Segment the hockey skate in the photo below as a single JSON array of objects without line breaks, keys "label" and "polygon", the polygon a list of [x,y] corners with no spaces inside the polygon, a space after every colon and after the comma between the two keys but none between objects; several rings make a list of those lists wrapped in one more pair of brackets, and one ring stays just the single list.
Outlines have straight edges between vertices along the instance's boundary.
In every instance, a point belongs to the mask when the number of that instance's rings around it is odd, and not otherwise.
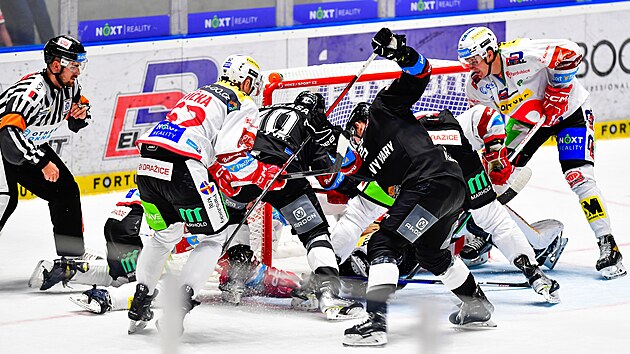
[{"label": "hockey skate", "polygon": [[130,322],[128,330],[128,334],[133,334],[140,330],[144,329],[149,321],[153,318],[154,313],[150,308],[152,302],[158,293],[157,288],[151,296],[148,295],[149,290],[145,284],[137,284],[135,293],[129,309],[128,316],[131,321]]},{"label": "hockey skate", "polygon": [[[483,230],[478,226],[470,219],[466,225],[467,229],[472,235],[472,239],[464,245],[459,254],[462,259],[473,260],[478,258],[489,251],[493,247],[490,241],[491,235]],[[486,262],[476,262],[479,264],[482,264]]]},{"label": "hockey skate", "polygon": [[47,290],[61,282],[65,288],[68,283],[76,273],[77,271],[84,273],[89,269],[89,265],[87,261],[79,259],[70,259],[63,257],[52,262],[45,260],[39,261],[29,279],[28,286],[32,288],[37,288],[38,286],[40,290]]},{"label": "hockey skate", "polygon": [[298,288],[292,290],[291,293],[292,300],[291,303],[291,307],[296,310],[303,311],[319,311],[319,300],[315,290],[314,279],[316,275],[312,274],[303,274],[303,275]]},{"label": "hockey skate", "polygon": [[88,311],[98,314],[104,314],[112,309],[112,304],[110,296],[106,289],[97,289],[95,284],[92,289],[87,290],[80,295],[76,296],[70,296],[69,299],[72,302]]},{"label": "hockey skate", "polygon": [[175,336],[178,337],[182,335],[184,331],[183,323],[186,315],[195,307],[201,303],[193,299],[194,293],[193,289],[187,285],[181,287],[180,298],[175,300],[179,302],[173,306],[165,308],[164,315],[160,320],[156,321],[156,326],[162,335],[169,337]]},{"label": "hockey skate", "polygon": [[555,235],[555,239],[547,248],[534,250],[536,254],[536,259],[539,266],[545,265],[550,270],[554,268],[566,246],[568,239],[562,237],[564,225],[560,222],[556,220],[551,219],[549,220],[544,220],[533,223],[531,226],[540,233],[543,234],[549,233],[551,235]]},{"label": "hockey skate", "polygon": [[560,302],[559,291],[560,286],[559,286],[558,282],[546,276],[537,265],[532,265],[526,255],[521,255],[514,259],[514,265],[522,271],[527,278],[530,285],[535,292],[543,296],[547,302],[555,304]]},{"label": "hockey skate", "polygon": [[227,251],[228,257],[223,263],[222,266],[227,268],[227,274],[222,272],[219,287],[222,292],[222,297],[224,301],[237,305],[240,303],[246,288],[245,283],[248,278],[251,271],[253,253],[249,247],[244,245],[237,245],[232,247]]},{"label": "hockey skate", "polygon": [[366,321],[362,323],[345,330],[343,344],[345,346],[384,346],[387,342],[386,318],[385,314],[378,312],[369,313]]},{"label": "hockey skate", "polygon": [[338,295],[340,286],[339,283],[339,279],[330,278],[321,282],[319,299],[319,308],[322,313],[326,314],[328,320],[343,320],[361,318],[365,316],[365,312],[361,304],[348,299],[343,298]]},{"label": "hockey skate", "polygon": [[606,235],[598,238],[598,244],[600,251],[600,256],[596,264],[596,269],[601,272],[602,276],[607,279],[613,279],[624,276],[627,274],[626,270],[622,263],[623,258],[612,235]]},{"label": "hockey skate", "polygon": [[464,328],[492,328],[497,326],[491,318],[494,308],[478,285],[472,297],[462,302],[458,311],[453,313],[449,317],[449,321],[456,326]]}]

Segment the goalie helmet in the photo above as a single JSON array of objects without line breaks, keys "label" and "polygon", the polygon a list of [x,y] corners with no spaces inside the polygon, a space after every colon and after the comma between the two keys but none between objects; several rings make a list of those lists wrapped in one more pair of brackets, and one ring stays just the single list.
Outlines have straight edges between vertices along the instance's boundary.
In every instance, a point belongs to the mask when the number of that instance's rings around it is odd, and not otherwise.
[{"label": "goalie helmet", "polygon": [[252,90],[250,95],[255,96],[260,93],[262,86],[262,74],[259,65],[254,59],[249,56],[243,55],[231,55],[222,63],[222,72],[220,78],[230,82],[238,86],[249,77],[251,80]]},{"label": "goalie helmet", "polygon": [[81,65],[80,68],[83,69],[87,59],[86,51],[81,42],[70,36],[66,35],[61,35],[51,39],[45,44],[44,51],[44,60],[46,64],[50,64],[58,57],[62,66],[66,66],[71,62],[77,62]]},{"label": "goalie helmet", "polygon": [[478,55],[485,60],[487,56],[487,50],[492,49],[495,53],[498,49],[498,43],[495,35],[488,27],[472,27],[462,34],[458,43],[458,56],[461,61]]}]

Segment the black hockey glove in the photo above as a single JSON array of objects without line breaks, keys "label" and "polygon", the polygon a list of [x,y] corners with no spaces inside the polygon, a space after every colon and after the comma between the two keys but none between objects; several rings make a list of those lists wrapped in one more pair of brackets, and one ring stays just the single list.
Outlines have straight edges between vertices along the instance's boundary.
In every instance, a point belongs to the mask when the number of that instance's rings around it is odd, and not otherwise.
[{"label": "black hockey glove", "polygon": [[373,52],[382,57],[399,62],[404,53],[403,49],[406,43],[406,39],[405,35],[393,34],[389,28],[381,28],[372,39]]},{"label": "black hockey glove", "polygon": [[406,36],[401,34],[394,34],[387,28],[383,28],[372,38],[372,46],[376,54],[382,57],[395,61],[402,67],[410,67],[415,65],[419,56],[416,50],[406,45]]},{"label": "black hockey glove", "polygon": [[325,148],[329,147],[335,144],[337,139],[338,134],[335,134],[336,130],[341,130],[341,128],[333,126],[328,120],[326,116],[323,112],[311,111],[304,123],[309,133],[317,144]]}]

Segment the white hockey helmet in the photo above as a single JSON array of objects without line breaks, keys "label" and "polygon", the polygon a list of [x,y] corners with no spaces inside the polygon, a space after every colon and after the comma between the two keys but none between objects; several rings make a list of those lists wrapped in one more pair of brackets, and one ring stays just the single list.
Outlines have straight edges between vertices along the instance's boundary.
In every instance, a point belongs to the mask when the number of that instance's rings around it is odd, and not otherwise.
[{"label": "white hockey helmet", "polygon": [[263,80],[260,68],[257,62],[252,58],[248,55],[230,55],[222,64],[222,70],[220,78],[239,86],[247,77],[251,78],[252,90],[250,95],[255,96],[259,94],[261,90]]},{"label": "white hockey helmet", "polygon": [[487,49],[492,49],[495,53],[498,49],[498,43],[495,35],[488,27],[472,27],[463,33],[458,42],[458,58],[463,61],[478,55],[485,60],[487,56]]}]

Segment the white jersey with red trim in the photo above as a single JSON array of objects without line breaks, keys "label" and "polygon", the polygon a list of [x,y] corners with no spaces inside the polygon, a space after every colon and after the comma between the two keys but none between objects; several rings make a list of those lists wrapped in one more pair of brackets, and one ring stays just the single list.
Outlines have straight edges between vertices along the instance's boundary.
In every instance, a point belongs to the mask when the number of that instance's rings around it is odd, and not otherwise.
[{"label": "white jersey with red trim", "polygon": [[[476,152],[484,149],[486,143],[499,139],[504,141],[506,137],[505,128],[505,123],[501,114],[492,108],[481,105],[475,105],[456,117],[455,117],[462,128],[464,135]],[[424,111],[415,114],[416,118],[419,119],[427,115],[437,115],[439,112],[430,112]],[[429,133],[435,143],[435,138],[430,130]]]},{"label": "white jersey with red trim", "polygon": [[138,144],[150,144],[159,146],[180,155],[201,161],[206,167],[210,167],[217,160],[222,164],[241,164],[237,175],[248,175],[254,168],[250,166],[253,159],[248,152],[253,146],[255,140],[259,118],[258,108],[250,96],[239,90],[236,86],[224,81],[202,87],[184,96],[167,115],[166,120],[161,122],[144,134],[138,140]]},{"label": "white jersey with red trim", "polygon": [[471,76],[467,80],[466,93],[472,105],[479,104],[494,108],[504,115],[508,115],[517,120],[529,124],[534,124],[541,118],[545,90],[548,85],[554,87],[571,87],[568,105],[568,110],[559,121],[575,112],[586,100],[589,94],[576,78],[578,67],[582,59],[583,51],[575,42],[562,39],[545,39],[537,40],[523,38],[500,44],[498,57],[502,62],[502,75],[489,75],[481,79]]}]

